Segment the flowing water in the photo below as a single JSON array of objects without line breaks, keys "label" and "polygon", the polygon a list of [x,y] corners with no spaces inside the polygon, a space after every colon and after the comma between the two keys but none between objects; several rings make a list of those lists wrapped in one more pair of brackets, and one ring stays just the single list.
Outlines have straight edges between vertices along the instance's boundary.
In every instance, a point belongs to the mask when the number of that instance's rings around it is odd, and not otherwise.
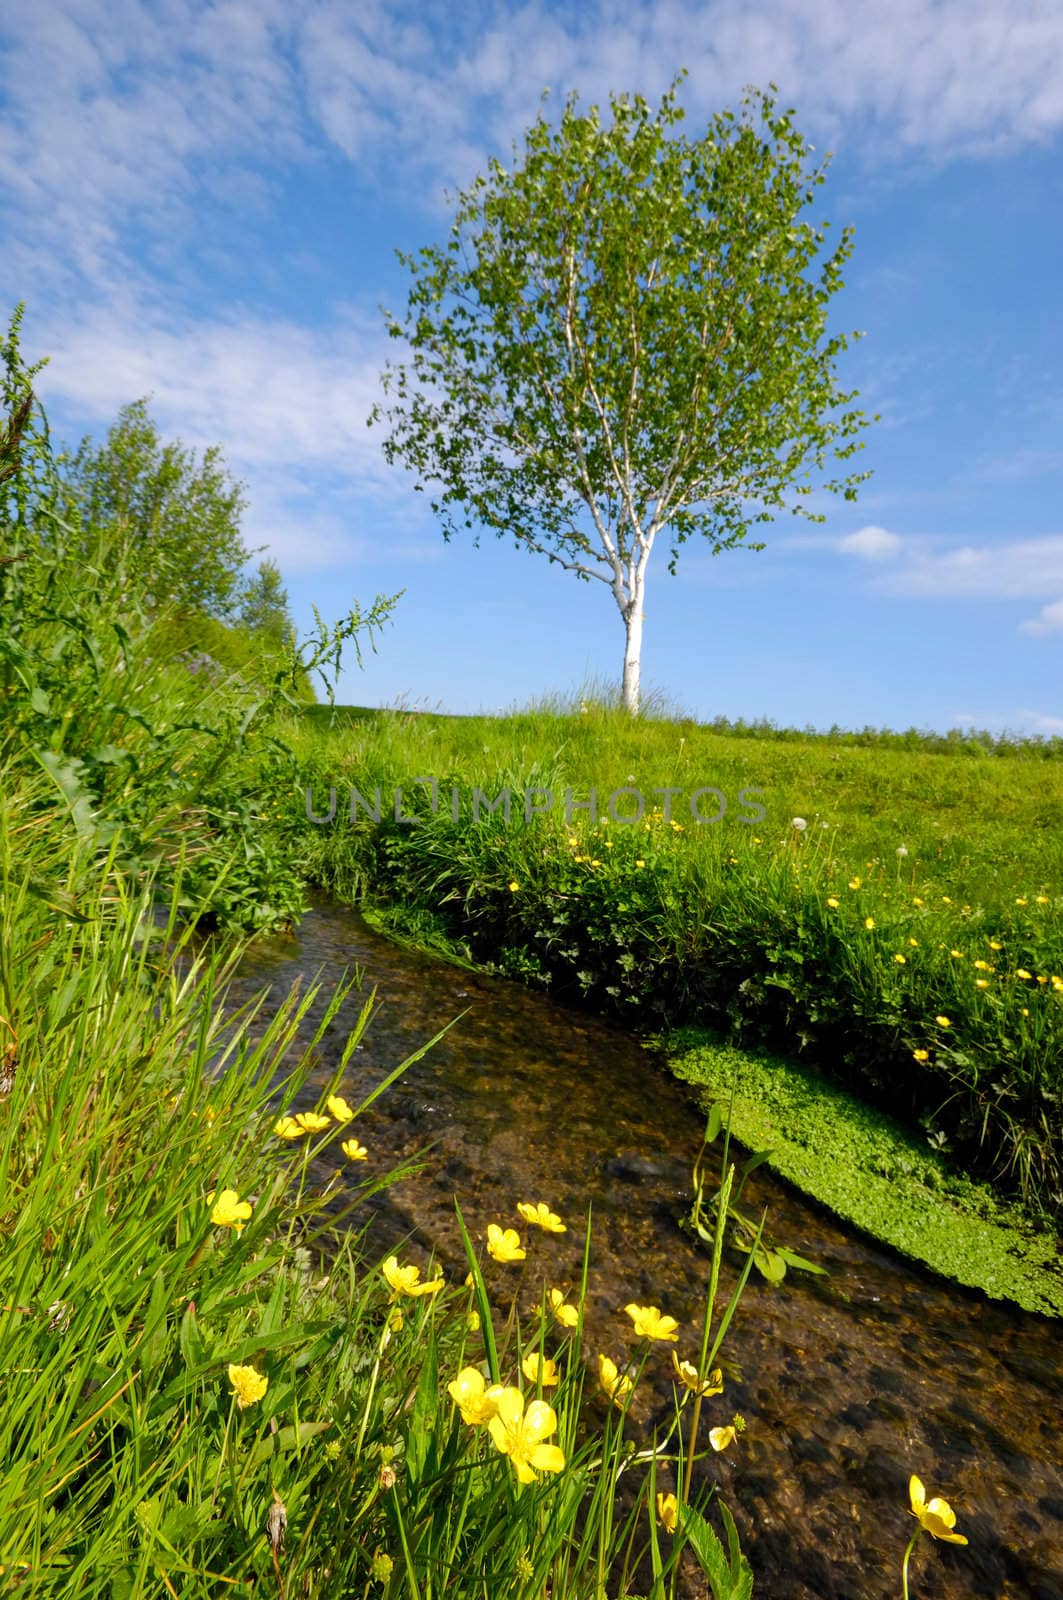
[{"label": "flowing water", "polygon": [[[967,1548],[921,1540],[912,1564],[913,1597],[1063,1598],[1063,1451],[1059,1325],[944,1283],[827,1217],[760,1169],[747,1185],[745,1211],[768,1209],[768,1226],[778,1240],[829,1269],[828,1278],[793,1273],[779,1289],[751,1278],[722,1352],[742,1368],[721,1397],[704,1402],[715,1423],[741,1411],[748,1431],[711,1465],[732,1508],[763,1600],[875,1600],[900,1594],[899,1561],[914,1524],[907,1510],[907,1482],[913,1472],[952,1502]],[[701,1143],[704,1118],[657,1058],[627,1032],[513,984],[471,973],[391,944],[349,910],[319,901],[291,938],[258,942],[238,979],[238,996],[359,967],[365,976],[319,1047],[319,1083],[328,1080],[366,992],[375,986],[380,1005],[344,1080],[350,1099],[359,1098],[453,1018],[461,1019],[357,1124],[375,1170],[421,1153],[425,1168],[377,1199],[369,1240],[380,1251],[400,1244],[423,1265],[433,1250],[451,1279],[465,1274],[452,1203],[456,1194],[474,1236],[492,1220],[519,1226],[515,1202],[544,1199],[570,1223],[565,1236],[535,1236],[534,1255],[552,1283],[578,1282],[585,1211],[593,1207],[593,1238],[585,1340],[590,1355],[602,1350],[621,1362],[631,1347],[626,1302],[658,1305],[681,1321],[680,1355],[694,1359],[708,1257],[677,1224],[690,1202],[690,1169]],[[637,1422],[670,1415],[669,1346],[658,1345],[632,1410]]]}]

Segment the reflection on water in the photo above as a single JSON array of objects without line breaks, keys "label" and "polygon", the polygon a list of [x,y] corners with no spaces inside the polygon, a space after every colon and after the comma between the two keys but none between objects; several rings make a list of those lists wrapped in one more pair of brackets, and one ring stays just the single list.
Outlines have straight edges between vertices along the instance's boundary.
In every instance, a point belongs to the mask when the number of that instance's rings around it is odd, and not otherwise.
[{"label": "reflection on water", "polygon": [[[778,1290],[751,1279],[723,1351],[743,1369],[721,1398],[705,1404],[744,1414],[749,1431],[711,1466],[736,1516],[763,1600],[871,1600],[899,1594],[899,1559],[912,1528],[906,1486],[912,1471],[953,1503],[968,1549],[922,1541],[913,1563],[913,1595],[1062,1598],[1063,1484],[1058,1326],[945,1284],[838,1225],[759,1170],[748,1184],[742,1208],[757,1214],[764,1205],[778,1239],[829,1268],[829,1279],[794,1275]],[[512,984],[478,976],[392,945],[343,908],[319,902],[292,938],[259,943],[238,980],[238,995],[358,966],[378,992],[379,1010],[351,1064],[345,1089],[359,1098],[448,1021],[464,1013],[445,1038],[359,1121],[359,1135],[378,1171],[402,1156],[425,1153],[425,1171],[378,1198],[369,1239],[380,1251],[407,1238],[441,1258],[449,1275],[465,1276],[452,1205],[456,1194],[474,1235],[492,1220],[518,1225],[516,1201],[546,1199],[571,1225],[564,1237],[536,1236],[528,1257],[559,1284],[579,1278],[582,1217],[593,1207],[591,1282],[586,1315],[588,1353],[628,1349],[627,1301],[658,1304],[691,1330],[678,1351],[692,1358],[708,1259],[678,1227],[704,1122],[682,1089],[633,1036]],[[642,1419],[669,1414],[668,1346],[649,1363],[660,1384],[641,1387],[634,1413]],[[356,991],[321,1044],[320,1082],[329,1076],[361,1001]]]}]

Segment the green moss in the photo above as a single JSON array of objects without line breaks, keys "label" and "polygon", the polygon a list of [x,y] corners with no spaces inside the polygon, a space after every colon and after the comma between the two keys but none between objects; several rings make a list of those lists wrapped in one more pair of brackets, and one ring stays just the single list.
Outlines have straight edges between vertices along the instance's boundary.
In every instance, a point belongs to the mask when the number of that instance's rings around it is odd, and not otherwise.
[{"label": "green moss", "polygon": [[1045,1315],[1063,1316],[1063,1271],[1054,1234],[1037,1230],[1021,1211],[1002,1202],[989,1189],[952,1170],[945,1159],[880,1112],[858,1102],[804,1066],[728,1047],[702,1029],[685,1029],[665,1040],[675,1076],[702,1089],[705,1103],[734,1094],[732,1132],[748,1149],[772,1149],[768,1165],[794,1186],[882,1242],[955,1281]]}]

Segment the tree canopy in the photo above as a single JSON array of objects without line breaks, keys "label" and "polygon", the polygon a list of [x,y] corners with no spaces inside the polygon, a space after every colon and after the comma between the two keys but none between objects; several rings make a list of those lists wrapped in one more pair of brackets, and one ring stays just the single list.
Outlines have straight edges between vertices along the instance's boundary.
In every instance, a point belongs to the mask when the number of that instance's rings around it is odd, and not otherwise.
[{"label": "tree canopy", "polygon": [[748,92],[738,112],[720,111],[697,141],[679,136],[678,78],[654,113],[641,97],[611,97],[609,123],[569,98],[556,128],[540,113],[509,169],[496,160],[457,198],[447,243],[399,256],[411,278],[405,315],[388,314],[389,333],[408,344],[408,360],[387,367],[383,383],[392,403],[372,415],[388,423],[384,452],[429,491],[448,538],[460,527],[485,528],[610,589],[625,626],[624,700],[638,708],[643,607],[648,561],[657,540],[667,539],[672,573],[683,545],[696,534],[716,553],[742,543],[752,527],[785,508],[817,519],[807,498],[819,486],[853,499],[864,474],[835,470],[857,450],[865,418],[837,382],[835,366],[848,337],[826,334],[827,309],[853,245],[848,227],[824,259],[827,228],[802,218],[827,167],[808,164],[812,149],[769,93]]}]

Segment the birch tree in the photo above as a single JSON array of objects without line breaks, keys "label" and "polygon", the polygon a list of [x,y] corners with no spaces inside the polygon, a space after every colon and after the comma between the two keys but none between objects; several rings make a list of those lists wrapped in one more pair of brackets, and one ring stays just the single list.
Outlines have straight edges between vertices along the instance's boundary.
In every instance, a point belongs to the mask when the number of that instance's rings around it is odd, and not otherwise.
[{"label": "birch tree", "polygon": [[827,309],[853,245],[849,227],[826,252],[827,227],[802,216],[827,170],[770,94],[748,91],[737,112],[719,112],[698,141],[680,135],[679,76],[655,113],[641,97],[611,97],[608,121],[568,100],[557,127],[540,114],[508,168],[496,160],[456,200],[447,243],[398,256],[411,278],[404,317],[386,313],[390,335],[407,343],[408,359],[387,366],[382,379],[388,400],[369,420],[387,422],[386,457],[412,471],[450,538],[461,527],[503,535],[611,593],[625,628],[622,702],[638,712],[647,572],[655,547],[666,545],[673,575],[683,544],[699,535],[715,554],[740,544],[754,526],[784,508],[822,521],[807,499],[819,487],[853,498],[867,473],[837,474],[858,448],[865,419],[836,381],[836,358],[848,347],[845,333],[826,334]]}]

